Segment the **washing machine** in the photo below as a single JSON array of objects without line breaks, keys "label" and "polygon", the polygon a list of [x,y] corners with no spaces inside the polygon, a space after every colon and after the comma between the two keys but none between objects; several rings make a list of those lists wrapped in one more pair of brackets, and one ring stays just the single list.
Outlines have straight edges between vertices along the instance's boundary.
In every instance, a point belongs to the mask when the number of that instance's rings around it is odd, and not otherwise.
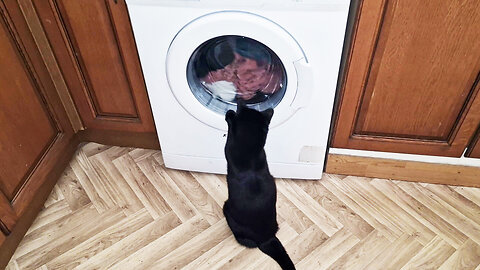
[{"label": "washing machine", "polygon": [[173,1],[151,0],[127,0],[127,4],[164,161],[166,167],[177,169],[224,174],[227,168],[224,153],[227,129],[225,114],[230,109],[235,110],[239,102],[260,111],[270,108],[274,109],[265,149],[270,170],[273,176],[283,178],[320,179],[322,175],[347,18],[350,2],[346,0],[223,0]]}]

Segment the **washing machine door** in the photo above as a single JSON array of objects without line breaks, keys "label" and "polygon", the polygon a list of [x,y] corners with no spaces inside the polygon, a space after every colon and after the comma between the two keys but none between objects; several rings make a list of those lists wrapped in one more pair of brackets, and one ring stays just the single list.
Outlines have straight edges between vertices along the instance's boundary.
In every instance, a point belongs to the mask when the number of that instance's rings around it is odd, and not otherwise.
[{"label": "washing machine door", "polygon": [[166,69],[169,86],[176,99],[187,112],[200,121],[219,130],[228,129],[223,116],[230,109],[236,110],[236,104],[240,102],[260,111],[273,107],[275,111],[270,127],[273,128],[285,122],[299,109],[307,105],[313,86],[313,75],[303,51],[294,38],[283,28],[269,19],[251,13],[235,11],[225,11],[208,14],[193,20],[179,31],[170,45],[166,60]]}]

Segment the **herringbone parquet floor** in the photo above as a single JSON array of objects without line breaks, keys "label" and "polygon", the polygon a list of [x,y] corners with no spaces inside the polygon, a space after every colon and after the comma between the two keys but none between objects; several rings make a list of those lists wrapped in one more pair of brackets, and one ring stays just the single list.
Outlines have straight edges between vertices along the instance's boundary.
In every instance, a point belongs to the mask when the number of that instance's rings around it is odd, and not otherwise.
[{"label": "herringbone parquet floor", "polygon": [[[226,224],[221,208],[227,196],[225,176],[172,170],[164,168],[160,151],[105,146],[91,143],[80,149],[59,181],[38,217],[18,248],[7,269],[235,269],[279,269],[273,261],[256,249],[245,249],[236,243]],[[480,269],[480,189],[340,176],[325,174],[320,181],[305,181],[278,179],[278,219],[280,226],[278,234],[298,269]]]}]

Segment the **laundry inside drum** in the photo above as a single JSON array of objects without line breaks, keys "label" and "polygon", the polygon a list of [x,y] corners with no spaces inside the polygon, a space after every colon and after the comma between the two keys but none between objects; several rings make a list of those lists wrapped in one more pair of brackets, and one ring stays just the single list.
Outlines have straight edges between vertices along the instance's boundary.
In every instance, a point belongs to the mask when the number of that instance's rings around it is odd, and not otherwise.
[{"label": "laundry inside drum", "polygon": [[206,107],[216,112],[223,114],[230,109],[235,109],[238,102],[243,102],[249,107],[262,111],[277,106],[285,94],[287,83],[287,78],[284,66],[277,55],[265,45],[255,40],[240,36],[220,36],[207,41],[198,47],[190,58],[187,68],[187,79],[191,90],[195,97]]}]

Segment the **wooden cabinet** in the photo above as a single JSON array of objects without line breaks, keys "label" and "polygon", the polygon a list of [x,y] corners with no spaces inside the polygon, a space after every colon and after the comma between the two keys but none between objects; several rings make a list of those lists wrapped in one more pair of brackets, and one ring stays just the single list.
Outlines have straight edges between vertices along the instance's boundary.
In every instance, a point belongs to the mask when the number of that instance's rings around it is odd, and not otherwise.
[{"label": "wooden cabinet", "polygon": [[96,141],[107,144],[159,148],[152,116],[125,3],[121,0],[103,1],[27,0],[0,0],[0,197],[0,267],[5,266],[62,172],[81,141]]},{"label": "wooden cabinet", "polygon": [[134,40],[125,1],[121,0],[92,1],[42,0],[34,0],[34,5],[43,25],[55,55],[82,119],[87,130],[106,130],[155,134],[153,119]]},{"label": "wooden cabinet", "polygon": [[333,147],[405,153],[460,157],[465,150],[480,122],[480,99],[478,82],[480,69],[480,2],[475,0],[454,1],[393,0],[391,1],[360,1],[357,23],[353,32],[353,39],[346,67],[347,71],[342,85],[341,98],[333,139]]},{"label": "wooden cabinet", "polygon": [[60,174],[68,163],[80,141],[97,141],[110,144],[158,148],[158,140],[155,134],[155,129],[126,7],[125,1],[87,1],[45,0],[26,1],[6,0],[0,2],[0,200],[0,267],[5,266],[53,187]]},{"label": "wooden cabinet", "polygon": [[65,110],[31,34],[28,26],[17,3],[13,1],[1,1],[0,6],[0,161],[0,240],[2,244],[0,255],[0,267],[13,250],[9,246],[16,246],[45,200],[58,177],[68,163],[78,143],[76,140]]}]

